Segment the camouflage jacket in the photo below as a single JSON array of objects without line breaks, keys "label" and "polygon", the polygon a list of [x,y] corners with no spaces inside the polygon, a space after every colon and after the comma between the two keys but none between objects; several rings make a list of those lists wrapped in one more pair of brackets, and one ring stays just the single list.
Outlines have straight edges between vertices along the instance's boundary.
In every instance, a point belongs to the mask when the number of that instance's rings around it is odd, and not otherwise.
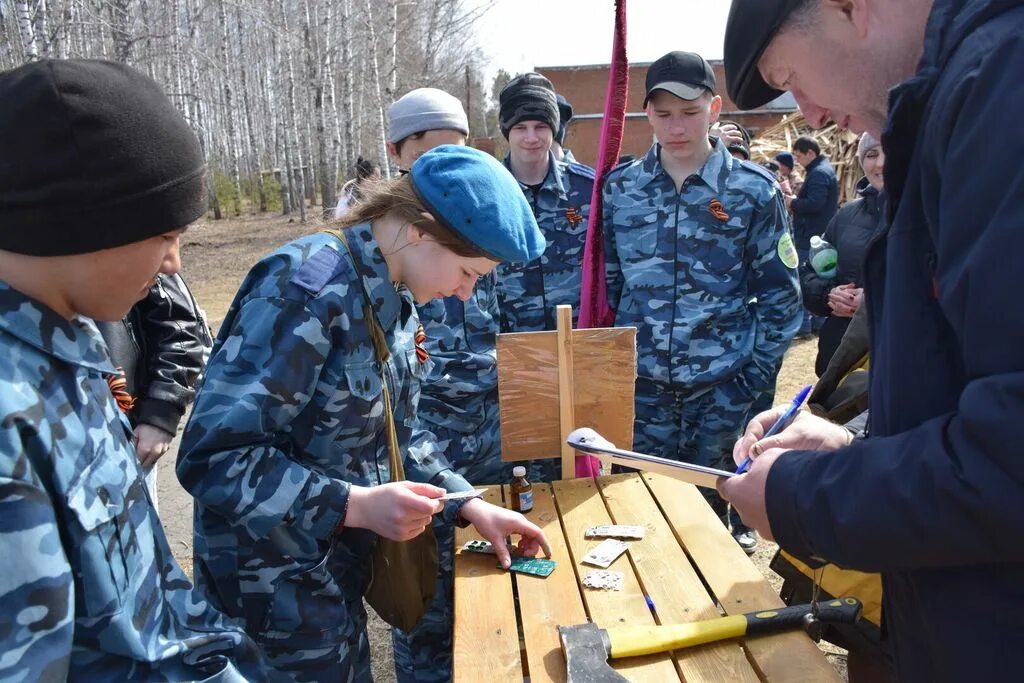
[{"label": "camouflage jacket", "polygon": [[[562,304],[572,305],[574,325],[578,314],[581,285],[581,269],[594,176],[594,170],[581,164],[557,162],[549,152],[549,173],[537,191],[520,183],[548,244],[540,258],[528,263],[503,263],[496,268],[502,332],[555,330],[555,307]],[[504,165],[511,167],[507,156]]]},{"label": "camouflage jacket", "polygon": [[0,509],[3,556],[0,583],[0,680],[44,681],[71,679],[113,681],[144,680],[254,681],[267,678],[259,654],[251,640],[203,601],[173,558],[158,517],[151,506],[130,437],[131,428],[112,397],[106,378],[115,372],[95,323],[82,317],[69,322],[0,281]]},{"label": "camouflage jacket", "polygon": [[[299,648],[327,648],[360,628],[348,608],[359,601],[366,581],[366,563],[376,535],[358,528],[336,532],[345,515],[351,485],[370,486],[390,482],[382,393],[382,374],[364,317],[364,301],[369,297],[392,352],[384,370],[391,393],[399,444],[408,480],[434,483],[451,491],[471,488],[463,478],[453,473],[438,450],[433,434],[420,428],[416,415],[423,366],[417,360],[413,339],[419,323],[410,291],[394,287],[368,223],[346,230],[352,254],[332,235],[321,233],[298,239],[266,257],[251,270],[232,303],[219,334],[183,438],[177,469],[182,484],[196,497],[195,542],[197,584],[230,615],[241,617],[258,640],[289,641]],[[459,506],[449,504],[442,515],[453,522]]]},{"label": "camouflage jacket", "polygon": [[719,142],[698,174],[690,175],[679,192],[659,161],[659,145],[655,145],[644,157],[612,169],[603,189],[603,220],[608,298],[618,326],[637,326],[638,375],[682,390],[696,390],[742,375],[752,391],[766,390],[800,322],[801,310],[796,257],[786,212],[775,180],[756,164],[734,160]]},{"label": "camouflage jacket", "polygon": [[478,281],[471,297],[465,303],[456,297],[433,300],[418,307],[426,338],[425,346],[430,358],[430,372],[421,389],[419,416],[427,425],[443,426],[463,433],[473,433],[483,421],[485,405],[497,402],[497,378],[495,338],[500,328],[494,274],[489,274]]}]

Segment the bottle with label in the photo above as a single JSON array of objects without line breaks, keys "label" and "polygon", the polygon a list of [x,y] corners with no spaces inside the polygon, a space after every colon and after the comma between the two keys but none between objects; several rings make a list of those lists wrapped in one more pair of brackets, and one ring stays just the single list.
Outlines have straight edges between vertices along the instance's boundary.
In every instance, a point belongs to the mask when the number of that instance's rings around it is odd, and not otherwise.
[{"label": "bottle with label", "polygon": [[526,478],[526,468],[523,466],[515,466],[513,469],[513,479],[510,486],[512,508],[517,511],[523,513],[529,512],[533,507],[533,496],[532,485]]},{"label": "bottle with label", "polygon": [[808,258],[811,266],[820,277],[827,279],[831,279],[836,276],[837,268],[837,251],[834,246],[819,236],[811,236]]}]

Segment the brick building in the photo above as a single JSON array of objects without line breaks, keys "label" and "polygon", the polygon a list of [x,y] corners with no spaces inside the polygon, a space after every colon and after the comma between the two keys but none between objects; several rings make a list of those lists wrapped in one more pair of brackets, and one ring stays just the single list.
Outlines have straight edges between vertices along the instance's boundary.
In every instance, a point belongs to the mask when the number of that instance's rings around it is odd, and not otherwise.
[{"label": "brick building", "polygon": [[[551,80],[557,92],[561,94],[573,105],[575,114],[567,132],[565,145],[579,161],[591,165],[596,163],[609,70],[609,65],[539,67],[535,70]],[[621,154],[642,155],[649,149],[653,141],[651,130],[642,107],[648,63],[632,63],[629,68],[629,83],[626,122]],[[747,128],[754,137],[761,130],[779,122],[784,115],[796,111],[797,106],[789,93],[761,108],[747,112],[739,111],[726,92],[724,66],[720,60],[711,60],[723,102],[721,118],[736,121]]]}]

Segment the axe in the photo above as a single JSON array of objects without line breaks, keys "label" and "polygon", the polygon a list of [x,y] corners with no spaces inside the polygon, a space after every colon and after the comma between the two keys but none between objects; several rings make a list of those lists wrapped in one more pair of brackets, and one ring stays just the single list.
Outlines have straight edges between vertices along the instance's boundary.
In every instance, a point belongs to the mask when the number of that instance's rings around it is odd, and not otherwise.
[{"label": "axe", "polygon": [[855,623],[861,615],[862,605],[858,599],[847,597],[819,603],[816,611],[813,605],[806,604],[723,617],[683,624],[639,626],[624,626],[602,629],[592,623],[558,627],[561,645],[567,664],[567,683],[622,683],[628,681],[608,664],[608,658],[623,658],[657,653],[734,638],[774,633],[803,626],[814,619],[824,623]]}]

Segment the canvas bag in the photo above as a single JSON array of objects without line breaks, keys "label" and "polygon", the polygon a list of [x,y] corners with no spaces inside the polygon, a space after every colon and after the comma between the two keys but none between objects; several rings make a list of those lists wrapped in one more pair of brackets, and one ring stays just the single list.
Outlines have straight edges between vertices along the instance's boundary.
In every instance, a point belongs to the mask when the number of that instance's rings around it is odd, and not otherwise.
[{"label": "canvas bag", "polygon": [[[434,598],[438,573],[437,544],[432,528],[429,524],[423,533],[410,540],[401,542],[379,536],[371,557],[369,582],[364,595],[367,602],[385,622],[406,632],[411,631],[421,620]],[[391,483],[406,479],[400,454],[390,392],[385,374],[385,367],[390,354],[384,333],[364,291],[364,316],[367,322],[381,372],[385,427],[388,443]],[[347,239],[340,230],[326,230],[339,239],[352,256]]]}]

